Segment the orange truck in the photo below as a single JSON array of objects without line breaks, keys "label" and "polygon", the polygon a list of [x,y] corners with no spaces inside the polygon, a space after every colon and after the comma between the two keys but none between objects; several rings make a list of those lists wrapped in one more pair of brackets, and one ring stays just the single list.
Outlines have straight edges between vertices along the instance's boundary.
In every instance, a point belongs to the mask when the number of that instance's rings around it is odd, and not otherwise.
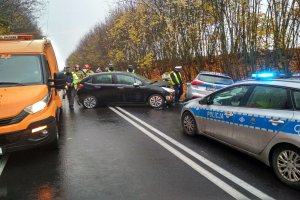
[{"label": "orange truck", "polygon": [[59,71],[53,47],[48,39],[34,40],[28,35],[8,35],[0,36],[0,155],[11,152],[30,148],[43,145],[48,145],[53,147],[57,147],[59,138],[58,123],[61,112],[62,104],[58,91],[60,89],[64,89],[66,83],[64,74]]}]

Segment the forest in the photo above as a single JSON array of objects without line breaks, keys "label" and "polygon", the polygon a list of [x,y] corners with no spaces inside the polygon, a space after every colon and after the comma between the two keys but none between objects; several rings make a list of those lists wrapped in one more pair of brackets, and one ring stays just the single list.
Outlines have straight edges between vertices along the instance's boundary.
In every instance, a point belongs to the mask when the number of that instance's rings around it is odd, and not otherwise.
[{"label": "forest", "polygon": [[118,6],[109,14],[106,21],[95,25],[81,40],[77,47],[67,60],[67,64],[71,66],[78,64],[82,65],[87,63],[96,69],[99,65],[103,69],[111,62],[117,70],[125,70],[128,64],[133,65],[138,72],[150,78],[170,70],[177,65],[183,66],[183,73],[186,80],[192,80],[196,74],[203,70],[221,72],[231,75],[235,79],[242,79],[248,77],[251,73],[264,70],[274,70],[288,72],[296,72],[300,70],[299,34],[300,22],[300,0],[213,0],[209,1],[201,0],[118,0]]},{"label": "forest", "polygon": [[42,38],[42,32],[37,24],[37,20],[45,5],[45,2],[42,0],[0,0],[0,35],[11,34],[30,34],[34,36],[34,38]]}]

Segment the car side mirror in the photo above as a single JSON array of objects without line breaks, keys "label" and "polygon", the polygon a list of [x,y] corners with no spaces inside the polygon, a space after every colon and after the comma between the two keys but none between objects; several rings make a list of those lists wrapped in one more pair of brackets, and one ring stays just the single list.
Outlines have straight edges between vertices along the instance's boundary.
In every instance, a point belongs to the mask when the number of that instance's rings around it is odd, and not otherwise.
[{"label": "car side mirror", "polygon": [[66,81],[66,75],[62,72],[55,72],[54,75],[54,79],[50,79],[49,82],[53,82],[54,83],[49,86],[52,87],[53,87],[57,89],[65,89]]},{"label": "car side mirror", "polygon": [[135,87],[139,87],[142,86],[138,83],[134,83],[133,86]]}]

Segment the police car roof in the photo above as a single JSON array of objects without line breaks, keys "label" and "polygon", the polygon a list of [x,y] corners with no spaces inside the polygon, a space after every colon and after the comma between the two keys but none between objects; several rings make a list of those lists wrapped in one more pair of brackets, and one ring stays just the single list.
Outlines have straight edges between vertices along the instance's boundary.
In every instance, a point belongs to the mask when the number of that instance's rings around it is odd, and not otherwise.
[{"label": "police car roof", "polygon": [[238,82],[235,84],[257,84],[264,85],[281,86],[295,88],[299,88],[300,90],[300,79],[293,78],[289,78],[287,79],[275,79],[263,80],[259,80],[251,79]]},{"label": "police car roof", "polygon": [[209,75],[220,76],[228,78],[231,78],[229,75],[217,72],[202,71],[200,71],[199,74],[204,75]]}]

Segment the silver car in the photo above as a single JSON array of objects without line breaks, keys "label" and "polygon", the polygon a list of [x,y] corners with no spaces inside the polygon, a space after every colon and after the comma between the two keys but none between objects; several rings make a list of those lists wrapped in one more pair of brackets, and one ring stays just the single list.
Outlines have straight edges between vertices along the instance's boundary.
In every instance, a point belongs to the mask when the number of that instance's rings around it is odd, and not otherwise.
[{"label": "silver car", "polygon": [[191,83],[187,83],[186,101],[187,100],[188,100],[196,98],[203,97],[217,90],[225,87],[230,85],[234,83],[231,77],[225,74],[213,72],[201,71],[197,76]]},{"label": "silver car", "polygon": [[183,132],[189,135],[202,134],[217,140],[252,156],[256,158],[272,168],[279,179],[286,184],[299,190],[300,186],[300,81],[288,79],[284,80],[263,81],[251,80],[237,83],[233,85],[217,91],[201,99],[195,99],[185,103],[181,115],[181,120]]}]

